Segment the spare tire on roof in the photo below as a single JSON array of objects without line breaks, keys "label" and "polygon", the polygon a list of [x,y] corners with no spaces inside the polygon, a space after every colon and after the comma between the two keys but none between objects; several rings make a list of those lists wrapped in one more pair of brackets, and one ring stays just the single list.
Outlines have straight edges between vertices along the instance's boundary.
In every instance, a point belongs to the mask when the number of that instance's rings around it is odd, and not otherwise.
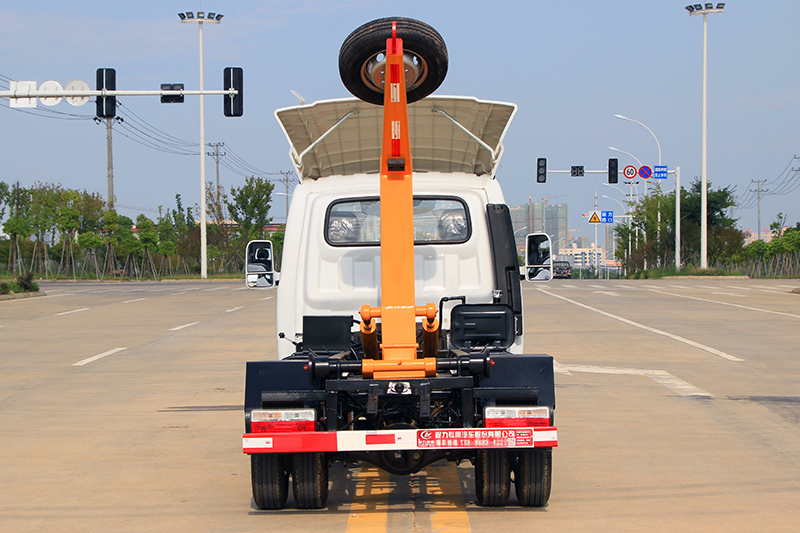
[{"label": "spare tire on roof", "polygon": [[364,101],[383,106],[386,44],[386,40],[392,37],[392,21],[397,22],[397,36],[403,40],[403,47],[406,77],[407,102],[412,103],[428,96],[440,86],[446,75],[448,67],[448,57],[446,45],[441,35],[433,28],[425,23],[414,19],[397,17],[387,17],[367,23],[356,29],[345,40],[339,52],[339,69],[341,78],[346,88],[355,96]]}]

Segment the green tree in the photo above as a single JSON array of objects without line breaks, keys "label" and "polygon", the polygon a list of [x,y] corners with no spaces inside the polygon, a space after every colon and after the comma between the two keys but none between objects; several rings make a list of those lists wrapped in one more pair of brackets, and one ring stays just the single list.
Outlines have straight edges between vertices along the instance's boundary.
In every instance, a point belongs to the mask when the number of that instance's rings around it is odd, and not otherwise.
[{"label": "green tree", "polygon": [[11,196],[11,190],[9,186],[5,182],[0,182],[0,221],[4,220],[6,209]]},{"label": "green tree", "polygon": [[240,236],[243,242],[253,239],[264,238],[264,227],[272,221],[269,215],[271,196],[274,186],[266,180],[260,177],[251,176],[247,178],[244,185],[239,188],[231,188],[231,200],[226,203],[232,219],[238,224]]},{"label": "green tree", "polygon": [[284,247],[285,232],[283,228],[269,234],[269,240],[273,243],[274,265],[274,269],[277,271],[281,271],[283,245]]},{"label": "green tree", "polygon": [[783,213],[779,212],[776,217],[776,220],[770,224],[770,229],[777,238],[781,237],[783,233],[783,229],[786,225],[788,216]]},{"label": "green tree", "polygon": [[[729,259],[742,248],[745,236],[743,232],[735,228],[737,220],[726,215],[727,209],[735,205],[733,191],[730,186],[721,189],[713,190],[709,181],[708,185],[707,204],[708,260],[713,261],[724,259]],[[681,207],[682,211],[682,254],[689,260],[699,264],[700,248],[701,192],[703,186],[700,180],[695,178],[688,191],[682,191]]]},{"label": "green tree", "polygon": [[158,234],[155,223],[143,214],[139,214],[136,220],[137,233],[139,242],[141,243],[143,247],[151,251],[156,251],[158,248]]},{"label": "green tree", "polygon": [[77,207],[80,213],[78,233],[83,233],[101,230],[103,213],[106,205],[105,201],[99,193],[91,193],[85,190],[80,193],[80,197],[77,202]]}]

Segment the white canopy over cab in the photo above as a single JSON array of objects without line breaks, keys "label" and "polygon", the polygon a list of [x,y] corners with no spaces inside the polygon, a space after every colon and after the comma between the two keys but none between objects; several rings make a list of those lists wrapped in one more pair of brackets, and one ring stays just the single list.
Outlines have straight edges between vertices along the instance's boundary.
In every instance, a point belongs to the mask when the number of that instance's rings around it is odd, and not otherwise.
[{"label": "white canopy over cab", "polygon": [[[431,96],[408,106],[413,172],[463,173],[494,176],[503,152],[503,138],[517,110],[516,104],[481,100],[470,97]],[[278,109],[275,114],[291,146],[290,156],[301,179],[316,179],[328,176],[379,173],[383,119],[383,108],[354,98],[321,101],[311,104]]]}]

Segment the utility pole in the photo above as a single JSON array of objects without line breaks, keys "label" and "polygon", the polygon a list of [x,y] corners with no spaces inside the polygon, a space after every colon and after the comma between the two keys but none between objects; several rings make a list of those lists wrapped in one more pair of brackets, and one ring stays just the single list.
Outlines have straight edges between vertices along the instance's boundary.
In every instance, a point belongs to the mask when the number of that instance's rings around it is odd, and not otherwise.
[{"label": "utility pole", "polygon": [[95,123],[100,124],[104,119],[106,123],[107,149],[107,204],[109,209],[113,209],[114,205],[114,191],[113,160],[112,131],[113,122],[123,122],[122,117],[110,117],[103,119],[95,117]]},{"label": "utility pole", "polygon": [[756,191],[751,190],[750,192],[756,192],[757,196],[757,201],[758,209],[757,207],[758,217],[758,228],[757,230],[758,240],[761,240],[761,198],[764,192],[765,193],[769,191],[766,189],[762,189],[762,184],[766,183],[767,180],[751,180],[751,182],[756,183],[757,187]]},{"label": "utility pole", "polygon": [[108,205],[109,209],[113,209],[114,203],[113,172],[113,160],[112,137],[112,124],[113,118],[106,118],[107,148],[107,170],[108,192]]},{"label": "utility pole", "polygon": [[288,223],[289,196],[289,192],[290,176],[293,176],[293,172],[289,171],[279,171],[283,178],[278,181],[283,183],[285,187],[286,217],[286,220]]},{"label": "utility pole", "polygon": [[216,163],[216,198],[218,203],[220,199],[219,196],[220,187],[219,176],[219,163],[220,157],[226,156],[226,152],[220,152],[220,148],[225,146],[224,143],[210,143],[207,145],[215,151],[213,152],[207,152],[206,155],[214,158]]}]

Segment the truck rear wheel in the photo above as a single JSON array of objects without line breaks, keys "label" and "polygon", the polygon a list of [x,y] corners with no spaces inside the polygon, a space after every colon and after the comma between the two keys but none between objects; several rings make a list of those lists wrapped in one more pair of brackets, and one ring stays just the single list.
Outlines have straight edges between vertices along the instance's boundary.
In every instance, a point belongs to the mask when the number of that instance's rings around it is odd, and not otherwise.
[{"label": "truck rear wheel", "polygon": [[519,502],[523,506],[541,507],[547,504],[550,496],[552,477],[552,448],[520,450],[515,475],[515,489]]},{"label": "truck rear wheel", "polygon": [[507,503],[510,493],[511,456],[507,450],[480,450],[477,454],[475,465],[475,482],[478,504],[482,506],[502,506]]},{"label": "truck rear wheel", "polygon": [[293,488],[295,502],[299,508],[308,509],[318,509],[325,506],[328,495],[328,464],[324,453],[294,453],[293,458]]},{"label": "truck rear wheel", "polygon": [[283,454],[251,454],[251,477],[253,496],[256,506],[263,510],[275,510],[284,508],[288,494],[288,474],[285,469]]}]

